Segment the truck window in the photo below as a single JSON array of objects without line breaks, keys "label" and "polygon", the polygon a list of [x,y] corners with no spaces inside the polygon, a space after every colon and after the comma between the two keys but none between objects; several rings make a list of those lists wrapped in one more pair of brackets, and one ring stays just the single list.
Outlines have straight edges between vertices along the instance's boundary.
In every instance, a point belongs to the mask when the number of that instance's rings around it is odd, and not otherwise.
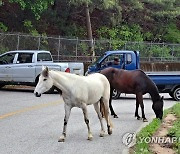
[{"label": "truck window", "polygon": [[132,55],[131,54],[127,54],[127,64],[130,64],[132,61]]},{"label": "truck window", "polygon": [[32,63],[32,58],[33,54],[31,53],[19,53],[18,56],[17,63]]},{"label": "truck window", "polygon": [[14,57],[16,53],[10,53],[6,54],[0,57],[0,64],[12,64],[14,59]]},{"label": "truck window", "polygon": [[104,62],[103,60],[102,65],[110,66],[113,65],[120,65],[118,64],[122,63],[123,58],[123,54],[112,54],[110,55],[104,59]]},{"label": "truck window", "polygon": [[52,61],[52,58],[50,54],[48,53],[39,53],[37,56],[37,61]]}]

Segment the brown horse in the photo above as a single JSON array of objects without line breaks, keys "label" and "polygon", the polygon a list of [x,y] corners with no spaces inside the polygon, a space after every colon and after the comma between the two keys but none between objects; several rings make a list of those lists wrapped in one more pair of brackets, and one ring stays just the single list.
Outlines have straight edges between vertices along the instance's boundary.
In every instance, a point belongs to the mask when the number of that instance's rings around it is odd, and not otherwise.
[{"label": "brown horse", "polygon": [[[143,121],[147,121],[147,120],[144,113],[143,94],[149,93],[151,97],[153,103],[152,108],[154,110],[156,117],[157,118],[162,119],[163,113],[163,97],[160,97],[158,90],[156,86],[152,80],[141,70],[137,70],[129,71],[121,69],[111,68],[112,67],[104,69],[99,73],[101,73],[106,76],[110,83],[111,89],[111,96],[114,88],[120,92],[130,94],[135,94],[136,96],[136,103],[135,118],[136,116],[138,120],[141,119],[141,118],[138,113],[138,109],[139,105],[141,106],[142,114]],[[112,107],[111,100],[112,102],[112,96],[111,98],[110,96],[109,105],[111,111],[111,115],[113,115],[116,119],[117,117]]]}]

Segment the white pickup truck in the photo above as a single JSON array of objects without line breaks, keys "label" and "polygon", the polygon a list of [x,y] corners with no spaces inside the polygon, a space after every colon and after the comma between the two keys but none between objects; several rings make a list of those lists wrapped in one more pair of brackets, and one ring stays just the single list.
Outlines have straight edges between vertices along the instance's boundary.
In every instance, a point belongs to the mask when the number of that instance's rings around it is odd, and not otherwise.
[{"label": "white pickup truck", "polygon": [[18,50],[16,51],[10,51],[0,55],[0,88],[8,84],[15,85],[27,85],[34,86],[36,85],[38,81],[39,76],[40,72],[41,74],[42,66],[47,66],[51,69],[73,73],[80,75],[84,75],[84,65],[83,63],[75,62],[67,62],[69,63],[63,62],[61,63],[57,62],[57,63],[53,62],[52,56],[50,52],[49,51],[33,50]]}]

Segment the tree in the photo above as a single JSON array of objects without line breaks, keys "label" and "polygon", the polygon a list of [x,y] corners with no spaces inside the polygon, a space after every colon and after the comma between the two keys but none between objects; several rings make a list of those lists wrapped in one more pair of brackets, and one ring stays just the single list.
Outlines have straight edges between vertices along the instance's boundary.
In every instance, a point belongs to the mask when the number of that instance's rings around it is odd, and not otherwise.
[{"label": "tree", "polygon": [[34,1],[26,0],[9,0],[9,2],[14,3],[18,3],[22,9],[23,10],[27,9],[32,11],[36,18],[37,19],[39,19],[42,12],[46,10],[49,6],[49,5],[53,5],[54,4],[54,0],[32,0]]},{"label": "tree", "polygon": [[92,13],[94,9],[107,9],[112,8],[116,6],[116,2],[118,1],[114,0],[108,0],[110,1],[102,0],[104,1],[98,0],[70,0],[71,4],[72,4],[85,7],[86,24],[87,30],[87,37],[89,41],[89,53],[94,56],[95,56],[93,44],[93,40],[92,27],[91,22],[90,11],[90,9]]},{"label": "tree", "polygon": [[[166,41],[171,42],[178,42],[177,40],[168,34],[172,33],[176,34],[180,28],[180,15],[179,0],[109,0],[40,0],[36,0],[31,1],[27,0],[0,0],[0,18],[1,22],[0,25],[1,31],[22,32],[31,33],[32,31],[38,34],[46,33],[48,35],[57,35],[57,34],[62,36],[86,38],[89,40],[92,40],[92,38],[102,38],[101,34],[103,34],[103,38],[115,38],[114,36],[123,38],[121,33],[121,37],[116,31],[121,31],[126,34],[124,35],[135,34],[131,30],[133,25],[137,25],[138,32],[143,33],[143,41],[162,42]],[[106,35],[105,33],[99,33],[105,26],[108,30],[110,32]],[[124,37],[124,38],[129,40],[131,37]],[[139,38],[135,37],[138,41],[141,36],[141,34]],[[126,29],[124,31],[123,28],[125,25]],[[176,35],[178,39],[179,35]]]}]

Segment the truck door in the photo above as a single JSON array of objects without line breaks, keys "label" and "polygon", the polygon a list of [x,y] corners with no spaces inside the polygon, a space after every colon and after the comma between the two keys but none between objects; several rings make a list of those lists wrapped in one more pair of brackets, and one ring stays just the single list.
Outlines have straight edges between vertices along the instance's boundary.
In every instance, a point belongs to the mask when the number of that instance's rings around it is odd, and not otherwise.
[{"label": "truck door", "polygon": [[125,65],[125,69],[128,70],[132,70],[136,69],[135,65],[132,61],[132,54],[131,53],[127,53],[126,56]]},{"label": "truck door", "polygon": [[5,81],[12,81],[12,68],[14,60],[16,53],[8,53],[6,54],[5,54],[0,57],[0,80]]},{"label": "truck door", "polygon": [[130,70],[139,69],[139,59],[138,61],[139,57],[139,56],[134,53],[136,52],[131,52],[133,53],[127,53],[125,56],[125,68],[126,70]]},{"label": "truck door", "polygon": [[13,70],[12,74],[14,81],[19,82],[34,82],[35,74],[35,67],[33,61],[32,62],[33,57],[33,53],[18,53],[18,55],[17,60],[15,65],[14,63]]}]

